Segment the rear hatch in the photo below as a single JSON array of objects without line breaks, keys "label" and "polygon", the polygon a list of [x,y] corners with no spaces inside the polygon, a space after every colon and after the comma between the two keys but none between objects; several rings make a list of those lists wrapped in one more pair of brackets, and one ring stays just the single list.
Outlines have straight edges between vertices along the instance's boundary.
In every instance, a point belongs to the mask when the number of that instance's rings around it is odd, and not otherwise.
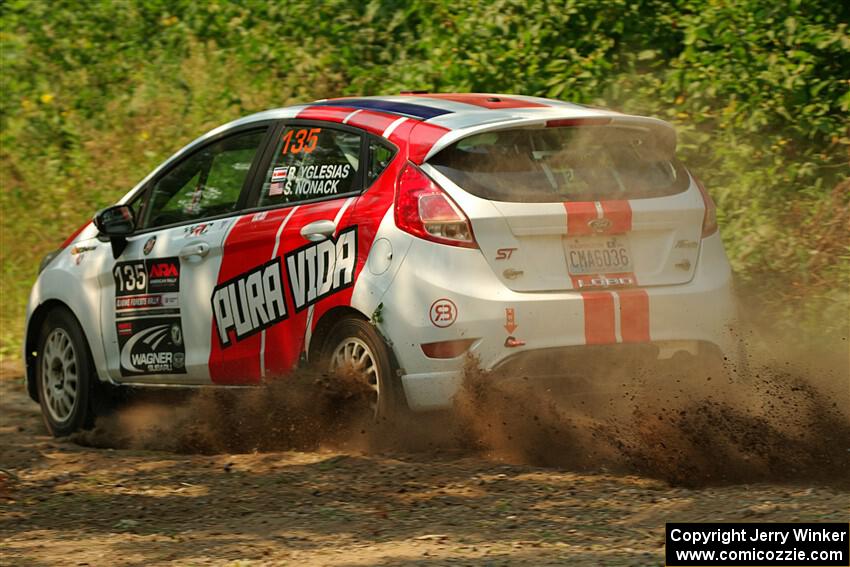
[{"label": "rear hatch", "polygon": [[527,126],[474,132],[437,151],[424,165],[426,172],[451,194],[470,219],[477,242],[495,274],[512,290],[523,292],[685,284],[692,279],[699,252],[705,203],[688,173],[675,159],[675,134],[669,126],[657,120],[626,117],[617,119],[557,120]]}]

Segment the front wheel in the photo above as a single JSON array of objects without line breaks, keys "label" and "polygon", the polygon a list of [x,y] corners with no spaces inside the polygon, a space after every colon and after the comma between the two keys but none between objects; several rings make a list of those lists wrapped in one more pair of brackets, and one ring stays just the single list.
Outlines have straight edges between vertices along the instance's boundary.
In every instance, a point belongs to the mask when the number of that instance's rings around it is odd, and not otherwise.
[{"label": "front wheel", "polygon": [[390,350],[383,339],[369,322],[361,319],[344,319],[333,327],[324,343],[323,356],[327,368],[331,373],[349,372],[359,380],[363,381],[372,411],[376,420],[394,419],[406,411],[407,407],[405,397],[399,380],[395,373],[395,367]]},{"label": "front wheel", "polygon": [[61,309],[51,312],[46,318],[41,334],[36,371],[39,400],[45,425],[50,433],[56,437],[66,436],[81,429],[92,425],[93,417],[92,405],[93,365],[86,340],[78,323],[70,312]]}]

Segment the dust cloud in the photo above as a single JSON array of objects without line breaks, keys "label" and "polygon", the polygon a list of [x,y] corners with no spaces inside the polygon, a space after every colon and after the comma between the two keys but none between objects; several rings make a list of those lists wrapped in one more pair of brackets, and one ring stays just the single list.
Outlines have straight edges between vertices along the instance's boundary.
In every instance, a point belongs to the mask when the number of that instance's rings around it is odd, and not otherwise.
[{"label": "dust cloud", "polygon": [[198,453],[230,453],[289,450],[312,451],[325,449],[358,453],[402,452],[426,457],[436,452],[483,456],[494,461],[595,472],[638,474],[689,487],[720,484],[779,481],[850,486],[850,380],[847,336],[833,336],[811,341],[776,334],[772,329],[751,327],[741,332],[748,346],[750,368],[746,371],[677,358],[664,365],[640,365],[634,360],[616,360],[590,354],[585,368],[560,360],[565,376],[543,379],[525,377],[521,372],[505,375],[480,371],[474,359],[467,359],[463,384],[451,413],[406,415],[395,423],[375,422],[369,405],[369,390],[355,377],[302,370],[255,388],[228,390],[203,389],[187,395],[156,391],[140,394],[115,413],[99,420],[94,429],[75,436],[76,443],[92,446]]}]

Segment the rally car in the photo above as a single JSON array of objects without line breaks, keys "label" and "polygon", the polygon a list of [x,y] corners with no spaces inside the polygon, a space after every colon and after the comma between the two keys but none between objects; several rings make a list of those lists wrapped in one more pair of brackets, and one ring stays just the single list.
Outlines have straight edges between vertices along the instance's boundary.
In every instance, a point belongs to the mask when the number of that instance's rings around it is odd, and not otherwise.
[{"label": "rally car", "polygon": [[397,96],[328,99],[254,114],[216,128],[175,153],[112,206],[101,211],[44,259],[27,308],[25,351],[29,394],[41,404],[48,429],[61,436],[91,424],[100,392],[122,386],[245,386],[284,376],[301,363],[318,362],[328,369],[353,368],[372,386],[375,415],[448,408],[460,384],[464,361],[473,357],[482,368],[532,376],[544,361],[639,352],[651,359],[736,355],[735,308],[730,269],[718,231],[714,205],[702,185],[675,157],[676,131],[664,121],[548,99],[513,95],[403,93]]}]

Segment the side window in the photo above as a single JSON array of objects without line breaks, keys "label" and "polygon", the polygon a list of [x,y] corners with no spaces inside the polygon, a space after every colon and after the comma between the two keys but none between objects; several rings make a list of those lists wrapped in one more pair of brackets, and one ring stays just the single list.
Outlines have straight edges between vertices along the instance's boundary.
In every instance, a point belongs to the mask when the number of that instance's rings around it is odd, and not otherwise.
[{"label": "side window", "polygon": [[367,179],[366,181],[367,187],[372,185],[389,165],[395,155],[395,151],[382,144],[372,141],[369,143],[369,160],[367,172]]},{"label": "side window", "polygon": [[259,206],[291,203],[350,193],[357,190],[361,136],[356,134],[330,128],[292,125],[285,128],[282,133],[275,152],[273,161],[266,175],[259,199]]},{"label": "side window", "polygon": [[233,135],[208,146],[191,155],[172,169],[155,183],[146,209],[144,227],[150,228],[219,215],[235,211],[239,196],[255,155],[265,135],[265,129]]}]

